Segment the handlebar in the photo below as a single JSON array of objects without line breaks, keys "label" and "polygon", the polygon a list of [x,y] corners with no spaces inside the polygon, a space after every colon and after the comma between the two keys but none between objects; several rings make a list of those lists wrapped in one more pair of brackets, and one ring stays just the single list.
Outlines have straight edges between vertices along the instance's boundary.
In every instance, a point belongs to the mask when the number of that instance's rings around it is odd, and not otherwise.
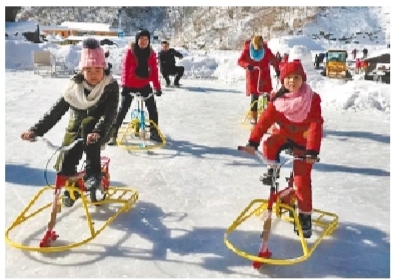
[{"label": "handlebar", "polygon": [[145,101],[154,95],[154,93],[150,93],[148,96],[144,97],[140,94],[142,93],[136,92],[137,93],[132,92],[129,94],[133,97],[139,98],[140,99],[144,101]]},{"label": "handlebar", "polygon": [[[276,161],[267,160],[263,154],[260,151],[256,150],[255,152],[258,157],[267,164],[277,165],[278,164],[281,166],[282,166],[292,161],[299,160],[306,160],[307,158],[307,156],[303,155],[292,156],[284,161],[283,163],[277,163]],[[238,145],[237,150],[241,151],[245,151],[246,146],[239,146]],[[317,157],[315,162],[319,162],[320,160],[321,159]]]},{"label": "handlebar", "polygon": [[45,143],[49,148],[54,149],[60,151],[67,151],[71,150],[74,146],[80,142],[83,142],[83,140],[82,138],[78,138],[70,144],[66,146],[58,146],[54,145],[51,141],[46,138],[42,137],[37,137],[36,140],[39,139]]},{"label": "handlebar", "polygon": [[261,92],[259,89],[260,85],[259,87],[260,83],[261,75],[261,71],[259,66],[254,66],[254,69],[258,70],[259,74],[258,72],[257,91],[257,93],[261,94],[263,96],[267,96],[271,94],[267,92]]}]

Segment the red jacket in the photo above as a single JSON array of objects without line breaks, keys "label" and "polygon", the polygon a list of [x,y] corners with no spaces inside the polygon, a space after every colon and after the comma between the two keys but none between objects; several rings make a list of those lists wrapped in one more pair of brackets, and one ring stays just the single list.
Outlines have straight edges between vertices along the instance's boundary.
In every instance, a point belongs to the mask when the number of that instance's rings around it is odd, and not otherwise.
[{"label": "red jacket", "polygon": [[153,88],[156,90],[161,90],[161,87],[158,74],[157,55],[151,47],[151,53],[148,59],[149,74],[149,78],[140,78],[135,75],[135,70],[137,66],[138,61],[133,52],[134,46],[136,44],[131,44],[131,47],[126,49],[125,55],[123,59],[121,81],[122,87],[135,88],[143,88],[151,82],[153,83]]},{"label": "red jacket", "polygon": [[[274,66],[275,70],[278,70],[278,62],[276,58],[265,42],[264,47],[264,52],[265,50],[264,58],[259,61],[255,61],[251,59],[250,54],[250,44],[251,40],[247,40],[244,45],[240,58],[238,60],[238,65],[242,67],[246,69],[246,86],[246,95],[250,97],[250,94],[259,95],[258,90],[263,93],[270,93],[272,90],[272,85],[270,73],[270,62]],[[259,66],[260,72],[256,70],[250,71],[245,68],[247,68],[250,65]],[[259,72],[260,74],[260,81],[259,88],[257,88],[258,78]]]},{"label": "red jacket", "polygon": [[262,114],[253,129],[250,136],[249,141],[259,143],[262,137],[274,123],[278,124],[280,128],[274,128],[272,132],[274,134],[278,134],[290,139],[299,145],[303,146],[308,150],[315,151],[319,153],[320,149],[323,131],[323,123],[324,121],[321,114],[321,105],[320,107],[321,99],[317,93],[314,93],[310,110],[305,120],[301,123],[293,123],[286,118],[283,113],[277,111],[274,106],[273,102],[269,102],[266,110]]}]

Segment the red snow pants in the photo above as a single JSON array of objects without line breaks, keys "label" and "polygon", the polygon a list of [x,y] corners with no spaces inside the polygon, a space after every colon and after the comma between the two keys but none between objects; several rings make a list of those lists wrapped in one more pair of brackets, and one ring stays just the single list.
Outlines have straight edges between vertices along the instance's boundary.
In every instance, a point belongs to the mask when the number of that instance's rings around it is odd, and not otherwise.
[{"label": "red snow pants", "polygon": [[[296,195],[298,200],[298,204],[299,212],[306,213],[312,213],[312,198],[311,179],[311,175],[312,165],[300,160],[294,160],[293,163],[294,183],[294,187]],[[275,160],[279,158],[279,153],[283,146],[287,144],[286,137],[279,134],[273,134],[263,142],[263,153],[265,157],[269,160]],[[298,149],[294,149],[294,155],[297,156],[304,155],[304,151]]]}]

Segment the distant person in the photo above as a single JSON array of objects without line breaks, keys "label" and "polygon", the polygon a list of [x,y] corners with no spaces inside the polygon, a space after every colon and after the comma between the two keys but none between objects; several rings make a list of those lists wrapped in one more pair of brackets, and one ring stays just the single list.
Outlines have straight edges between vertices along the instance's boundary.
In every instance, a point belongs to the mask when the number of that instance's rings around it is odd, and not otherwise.
[{"label": "distant person", "polygon": [[169,43],[166,41],[162,41],[161,46],[161,50],[159,53],[158,58],[159,60],[161,73],[166,82],[166,86],[170,86],[171,82],[169,76],[175,75],[174,86],[178,87],[180,86],[179,82],[184,73],[184,66],[176,66],[175,56],[182,60],[183,56],[179,51],[169,47]]},{"label": "distant person", "polygon": [[363,52],[363,59],[366,58],[367,58],[368,53],[368,49],[366,48],[364,48],[362,52]]},{"label": "distant person", "polygon": [[353,49],[351,53],[354,60],[356,59],[357,51],[356,49]]},{"label": "distant person", "polygon": [[360,58],[356,58],[355,63],[355,73],[356,73],[358,74],[361,70],[361,64],[362,66]]},{"label": "distant person", "polygon": [[275,56],[267,45],[263,40],[262,36],[256,35],[250,40],[245,41],[243,49],[238,61],[238,65],[246,69],[246,96],[251,96],[251,104],[253,104],[250,111],[251,117],[250,123],[254,125],[257,121],[258,115],[258,102],[259,97],[262,93],[266,93],[270,94],[272,90],[272,84],[270,70],[270,62],[275,70],[277,78],[280,75],[279,64]]},{"label": "distant person", "polygon": [[314,67],[315,69],[319,69],[319,58],[318,54],[316,54],[314,60]]},{"label": "distant person", "polygon": [[[116,145],[118,131],[131,105],[133,98],[130,93],[135,93],[139,92],[143,97],[147,97],[153,90],[150,84],[152,81],[156,96],[162,96],[161,87],[158,75],[158,67],[156,54],[150,44],[150,32],[146,30],[142,30],[137,32],[135,39],[126,50],[122,66],[122,73],[121,77],[122,89],[121,96],[122,94],[120,109],[118,113],[112,129],[111,138],[107,145]],[[145,101],[145,104],[151,121],[153,121],[158,127],[158,113],[154,95]],[[163,141],[159,135],[158,130],[154,127],[150,127],[150,139],[157,142]]]}]

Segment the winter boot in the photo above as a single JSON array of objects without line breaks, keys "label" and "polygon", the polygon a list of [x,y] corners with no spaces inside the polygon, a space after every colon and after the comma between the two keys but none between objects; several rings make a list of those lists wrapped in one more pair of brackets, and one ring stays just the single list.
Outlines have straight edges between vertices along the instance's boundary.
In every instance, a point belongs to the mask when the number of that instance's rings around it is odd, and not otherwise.
[{"label": "winter boot", "polygon": [[160,136],[157,129],[155,128],[151,128],[150,131],[150,139],[153,141],[160,143],[164,142],[163,141]]},{"label": "winter boot", "polygon": [[257,112],[255,111],[250,111],[250,119],[251,117],[250,122],[250,124],[255,125],[257,122]]},{"label": "winter boot", "polygon": [[180,81],[180,76],[176,76],[174,82],[174,86],[178,88],[179,86],[180,88],[179,79]]},{"label": "winter boot", "polygon": [[113,128],[112,126],[111,133],[110,133],[111,135],[110,139],[107,144],[111,146],[116,145],[117,145],[117,130],[114,126]]},{"label": "winter boot", "polygon": [[116,137],[111,137],[107,144],[110,146],[112,146],[117,145],[117,141]]},{"label": "winter boot", "polygon": [[87,176],[84,177],[84,184],[86,191],[93,191],[100,188],[101,184],[101,173],[97,174],[95,174]]},{"label": "winter boot", "polygon": [[[300,214],[298,215],[301,228],[302,228],[304,238],[308,239],[309,238],[311,237],[312,233],[312,223],[311,214],[298,213]],[[295,226],[295,231],[299,236],[299,232],[297,231],[296,224]]]}]

